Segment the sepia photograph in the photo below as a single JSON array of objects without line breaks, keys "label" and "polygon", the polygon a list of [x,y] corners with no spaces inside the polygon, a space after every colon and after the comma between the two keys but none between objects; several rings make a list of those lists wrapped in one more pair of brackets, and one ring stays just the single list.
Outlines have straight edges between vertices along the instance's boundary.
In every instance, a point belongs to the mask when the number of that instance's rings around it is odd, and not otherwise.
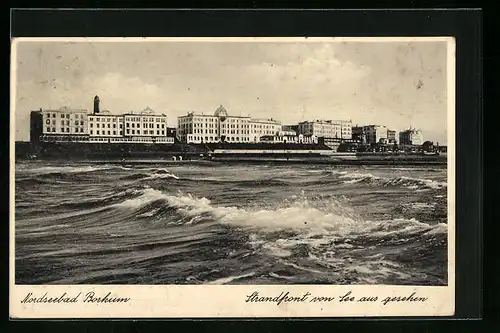
[{"label": "sepia photograph", "polygon": [[[369,38],[198,38],[194,39],[102,38],[22,38],[15,40],[12,64],[13,98],[11,135],[14,154],[12,242],[15,254],[11,264],[14,285],[32,286],[103,285],[227,285],[264,286],[319,285],[342,286],[450,286],[454,261],[450,256],[453,245],[449,188],[455,166],[447,153],[453,154],[454,123],[450,122],[450,84],[450,40],[445,38]],[[24,297],[25,303],[42,301],[43,291]],[[246,302],[258,301],[259,294],[248,292]]]}]

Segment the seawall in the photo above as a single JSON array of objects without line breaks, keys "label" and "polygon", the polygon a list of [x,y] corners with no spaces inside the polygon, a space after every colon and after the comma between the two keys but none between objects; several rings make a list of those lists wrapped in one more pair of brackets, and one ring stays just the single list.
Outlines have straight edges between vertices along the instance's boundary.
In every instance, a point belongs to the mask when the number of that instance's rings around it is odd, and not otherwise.
[{"label": "seawall", "polygon": [[[391,153],[335,153],[331,151],[325,151],[323,146],[307,146],[307,151],[302,147],[286,147],[288,150],[271,149],[267,146],[259,149],[247,149],[235,150],[233,145],[232,150],[220,150],[220,147],[210,147],[203,145],[190,145],[178,143],[172,144],[128,144],[42,143],[36,146],[26,142],[16,142],[15,151],[15,159],[63,160],[86,161],[96,163],[124,163],[133,164],[172,163],[175,156],[176,163],[236,163],[259,164],[265,163],[284,164],[318,164],[341,165],[445,165],[447,161],[446,155],[397,154]],[[181,156],[183,161],[178,161]]]}]

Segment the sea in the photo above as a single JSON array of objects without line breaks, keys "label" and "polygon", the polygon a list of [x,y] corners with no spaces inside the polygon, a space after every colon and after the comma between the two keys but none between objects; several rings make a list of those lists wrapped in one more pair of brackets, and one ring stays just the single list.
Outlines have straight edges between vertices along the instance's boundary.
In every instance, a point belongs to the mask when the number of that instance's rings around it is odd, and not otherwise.
[{"label": "sea", "polygon": [[447,234],[447,166],[337,166],[302,164],[236,164],[180,162],[142,164],[45,161],[15,162],[15,284],[335,284],[448,285]]}]

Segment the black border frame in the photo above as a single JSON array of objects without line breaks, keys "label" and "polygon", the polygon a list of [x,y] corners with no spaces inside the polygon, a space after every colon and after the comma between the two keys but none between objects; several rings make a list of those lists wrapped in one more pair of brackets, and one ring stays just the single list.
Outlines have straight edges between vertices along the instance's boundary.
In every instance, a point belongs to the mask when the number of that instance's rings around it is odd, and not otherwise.
[{"label": "black border frame", "polygon": [[[319,37],[338,36],[355,37],[386,36],[456,36],[457,59],[456,64],[456,221],[456,304],[455,319],[478,318],[482,317],[482,205],[483,201],[482,172],[482,12],[478,10],[451,9],[423,10],[283,10],[159,10],[48,10],[12,10],[11,15],[11,37],[168,37],[178,36],[191,37],[217,36],[226,37],[290,36]],[[391,317],[371,317],[380,321],[396,319]],[[428,317],[418,317],[413,319],[441,319]],[[6,222],[4,231],[8,238],[8,226]],[[353,318],[334,318],[341,321]],[[295,318],[291,321],[311,319]],[[307,325],[310,329],[315,325]]]}]

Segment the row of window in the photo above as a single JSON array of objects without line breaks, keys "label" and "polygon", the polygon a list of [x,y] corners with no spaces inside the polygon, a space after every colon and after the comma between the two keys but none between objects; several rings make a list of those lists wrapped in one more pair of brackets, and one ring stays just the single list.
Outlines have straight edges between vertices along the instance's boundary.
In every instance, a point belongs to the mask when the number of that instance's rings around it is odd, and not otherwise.
[{"label": "row of window", "polygon": [[[70,128],[66,127],[61,127],[60,130],[61,133],[70,133]],[[46,131],[47,133],[54,132],[54,133],[56,132],[56,128],[54,127],[46,127]],[[77,133],[85,133],[84,128],[82,128],[76,127],[78,128],[74,128],[74,132]]]},{"label": "row of window", "polygon": [[89,117],[89,121],[91,121],[91,122],[95,120],[97,122],[117,122],[117,118],[119,122],[123,122],[123,120],[121,117],[117,116],[118,117]]},{"label": "row of window", "polygon": [[151,117],[147,118],[148,117],[125,117],[126,122],[127,121],[131,121],[140,122],[140,121],[145,122],[166,122],[166,118],[164,117],[154,117],[156,118]]},{"label": "row of window", "polygon": [[[129,128],[129,127],[136,128],[141,128],[140,123],[126,123],[126,127]],[[149,124],[149,127],[148,124],[144,123],[142,127],[145,128],[154,128],[154,124]],[[161,128],[163,129],[165,128],[165,124],[161,124]],[[160,124],[157,124],[156,128],[158,129],[160,128]]]},{"label": "row of window", "polygon": [[[97,130],[96,133],[96,135],[106,135],[106,131],[105,130],[99,131],[101,130]],[[107,135],[117,135],[117,131],[112,131],[108,130],[107,133]],[[90,135],[93,135],[94,133],[94,131],[92,130],[90,130]],[[123,135],[123,131],[119,131],[119,135]]]},{"label": "row of window", "polygon": [[[129,130],[131,129],[126,129],[126,133],[129,134],[136,135],[134,134],[141,135],[141,130],[133,130],[135,129]],[[143,130],[142,133],[142,135],[154,135],[155,131],[153,130]],[[165,135],[165,131],[164,130],[160,131],[158,129],[156,132],[157,135],[161,135],[163,136]]]},{"label": "row of window", "polygon": [[[96,125],[97,128],[100,128],[100,124],[98,122]],[[90,123],[90,128],[93,128],[93,123]],[[111,126],[110,126],[111,124],[107,124],[107,128],[111,128]],[[123,125],[121,124],[119,124],[119,128],[121,129]],[[116,124],[113,124],[113,128],[116,128]],[[103,125],[102,128],[105,128],[105,124],[101,124]]]},{"label": "row of window", "polygon": [[[206,137],[200,136],[195,136],[190,140],[195,141],[202,141],[207,142],[218,141],[219,139],[219,137],[218,136],[212,137],[214,136],[204,136]],[[225,140],[231,142],[251,142],[250,138],[246,137],[241,137],[243,138],[237,137],[226,137]]]}]

